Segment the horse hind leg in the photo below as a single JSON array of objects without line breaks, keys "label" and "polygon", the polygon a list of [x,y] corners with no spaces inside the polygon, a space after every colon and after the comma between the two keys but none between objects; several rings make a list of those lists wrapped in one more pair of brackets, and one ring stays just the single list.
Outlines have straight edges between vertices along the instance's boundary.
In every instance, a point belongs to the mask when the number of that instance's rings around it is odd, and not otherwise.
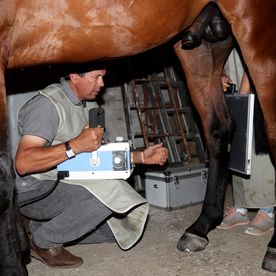
[{"label": "horse hind leg", "polygon": [[[275,99],[276,101],[275,93],[275,89],[276,77],[270,80],[269,81],[262,91],[258,94],[260,102],[264,115],[266,126],[269,149],[271,160],[275,170],[276,166],[276,120]],[[274,232],[270,241],[267,246],[267,250],[262,263],[262,269],[272,272],[276,272],[276,220],[274,217]],[[270,98],[270,101],[263,100],[263,97]],[[276,175],[275,178],[276,181]],[[275,213],[274,216],[275,218]]]},{"label": "horse hind leg", "polygon": [[[274,232],[272,237],[270,241],[267,246],[267,250],[264,257],[262,264],[262,268],[265,270],[272,272],[276,272],[276,228],[275,209],[274,211]],[[270,120],[270,118],[276,118],[276,115],[275,104],[272,99],[272,102],[274,111],[269,113],[267,117],[268,131],[268,141],[270,149],[271,160],[273,164],[275,170],[276,164],[276,123],[274,119]],[[274,90],[272,90],[273,92],[274,94]],[[276,180],[276,175],[275,178]]]},{"label": "horse hind leg", "polygon": [[[264,34],[260,43],[256,43],[256,41],[244,39],[244,30],[238,25],[233,25],[232,27],[235,31],[235,35],[241,49],[245,61],[256,91],[263,114],[270,156],[275,170],[276,162],[276,95],[275,91],[276,77],[276,57],[275,53],[276,49],[276,37],[269,33]],[[257,20],[258,11],[260,4],[256,5],[257,1],[252,1],[252,7],[251,11],[257,11],[252,14],[252,24],[248,24],[246,37],[255,37],[255,30],[261,30],[264,22],[270,22],[271,26],[276,24],[276,19],[275,14],[271,9],[271,5],[265,5],[264,8],[266,12],[262,13],[261,20]],[[274,227],[274,232],[270,241],[267,246],[267,251],[263,259],[262,268],[272,272],[276,272],[276,220],[275,218]],[[255,4],[256,6],[254,10],[253,8]]]},{"label": "horse hind leg", "polygon": [[204,249],[208,243],[208,239],[207,234],[221,222],[223,215],[224,202],[227,170],[229,153],[228,152],[228,146],[230,141],[232,129],[232,121],[225,101],[224,94],[221,83],[221,76],[224,64],[232,48],[232,38],[230,35],[226,40],[215,43],[211,43],[203,40],[201,45],[191,50],[185,51],[181,49],[181,41],[175,45],[175,51],[180,61],[185,73],[190,94],[194,105],[200,116],[205,136],[209,162],[209,168],[206,195],[203,204],[201,213],[198,219],[185,232],[178,242],[177,247],[180,251],[199,251]]}]

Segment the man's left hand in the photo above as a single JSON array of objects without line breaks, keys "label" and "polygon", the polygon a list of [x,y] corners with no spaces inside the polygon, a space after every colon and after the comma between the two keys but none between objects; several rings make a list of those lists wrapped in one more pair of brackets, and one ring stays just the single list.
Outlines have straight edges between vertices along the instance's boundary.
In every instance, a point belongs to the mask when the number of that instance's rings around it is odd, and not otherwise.
[{"label": "man's left hand", "polygon": [[143,151],[143,163],[146,164],[155,164],[164,165],[168,158],[168,149],[164,147],[162,143],[161,143],[151,146],[150,146]]}]

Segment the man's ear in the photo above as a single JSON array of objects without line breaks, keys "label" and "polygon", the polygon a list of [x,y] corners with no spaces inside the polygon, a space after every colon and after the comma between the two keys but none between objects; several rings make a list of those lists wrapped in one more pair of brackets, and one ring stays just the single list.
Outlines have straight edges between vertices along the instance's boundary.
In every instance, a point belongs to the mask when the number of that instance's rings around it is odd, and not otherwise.
[{"label": "man's ear", "polygon": [[79,74],[74,73],[70,73],[72,74],[69,74],[70,80],[74,83],[76,83],[76,80],[77,82],[80,77]]}]

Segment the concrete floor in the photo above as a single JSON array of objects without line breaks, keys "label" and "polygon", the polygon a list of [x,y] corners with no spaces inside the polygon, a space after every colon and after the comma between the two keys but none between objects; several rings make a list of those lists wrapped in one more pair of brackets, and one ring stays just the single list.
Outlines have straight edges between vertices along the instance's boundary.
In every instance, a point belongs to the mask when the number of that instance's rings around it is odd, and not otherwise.
[{"label": "concrete floor", "polygon": [[[46,266],[40,262],[34,259],[28,266],[29,275],[32,276],[89,276],[123,276],[127,275],[136,276],[202,276],[206,275],[210,276],[217,275],[225,276],[248,275],[275,275],[261,269],[261,264],[266,250],[266,246],[271,237],[271,233],[261,237],[255,237],[247,235],[243,233],[245,226],[230,230],[225,230],[215,229],[209,235],[209,239],[210,243],[204,251],[196,253],[185,253],[181,252],[176,249],[176,244],[182,233],[191,223],[193,223],[200,213],[201,204],[176,210],[168,211],[154,207],[151,207],[149,220],[142,240],[135,247],[128,251],[123,251],[115,244],[79,245],[68,248],[73,253],[82,257],[84,261],[83,265],[75,269],[53,269]],[[231,192],[228,188],[226,206],[231,205]],[[250,212],[250,216],[254,216],[255,212]]]}]

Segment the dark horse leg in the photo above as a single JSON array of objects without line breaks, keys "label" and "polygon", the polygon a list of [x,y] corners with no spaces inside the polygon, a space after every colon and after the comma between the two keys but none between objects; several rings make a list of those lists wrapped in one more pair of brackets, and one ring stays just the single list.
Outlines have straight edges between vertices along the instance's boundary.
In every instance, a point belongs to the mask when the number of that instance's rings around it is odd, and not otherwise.
[{"label": "dark horse leg", "polygon": [[[260,43],[265,47],[258,47],[258,43],[252,42],[252,47],[253,51],[249,53],[254,52],[253,60],[248,66],[250,74],[253,80],[261,107],[263,112],[267,136],[268,138],[269,149],[271,160],[275,169],[276,165],[276,95],[276,57],[275,53],[276,49],[276,39],[274,35],[270,34],[262,39]],[[272,272],[276,272],[276,218],[274,221],[274,232],[271,239],[268,244],[266,253],[263,260],[262,267],[264,269]],[[271,15],[276,24],[275,14],[271,10]],[[244,53],[246,61],[250,58]],[[263,22],[256,22],[260,24]]]},{"label": "dark horse leg", "polygon": [[0,123],[1,127],[0,132],[0,194],[0,240],[1,238],[0,247],[0,275],[11,276],[23,276],[28,274],[24,260],[24,252],[28,257],[28,243],[23,229],[18,207],[17,206],[15,198],[14,181],[14,174],[13,167],[8,148],[6,99],[4,85],[4,75],[0,67]]},{"label": "dark horse leg", "polygon": [[207,188],[200,216],[185,232],[178,242],[177,248],[182,251],[199,251],[204,249],[208,243],[207,234],[221,222],[223,214],[228,160],[229,156],[228,147],[230,140],[232,125],[231,119],[227,108],[221,83],[221,76],[224,64],[232,48],[232,39],[229,35],[225,40],[214,43],[210,43],[203,39],[201,45],[191,50],[182,50],[180,41],[175,46],[175,51],[179,59],[184,70],[192,100],[201,118],[207,147],[209,163],[209,170]]},{"label": "dark horse leg", "polygon": [[[276,165],[276,112],[275,108],[276,104],[276,99],[273,95],[270,100],[266,101],[267,97],[264,97],[263,102],[261,97],[260,101],[263,109],[267,110],[267,114],[264,114],[266,119],[267,127],[268,133],[267,131],[270,149],[271,159],[275,169]],[[272,237],[267,247],[267,250],[263,260],[262,267],[262,268],[271,272],[276,272],[276,219],[274,219],[274,232]],[[270,90],[270,93],[274,93],[274,96],[275,94],[275,90]],[[272,84],[267,87],[275,87],[275,84]]]}]

